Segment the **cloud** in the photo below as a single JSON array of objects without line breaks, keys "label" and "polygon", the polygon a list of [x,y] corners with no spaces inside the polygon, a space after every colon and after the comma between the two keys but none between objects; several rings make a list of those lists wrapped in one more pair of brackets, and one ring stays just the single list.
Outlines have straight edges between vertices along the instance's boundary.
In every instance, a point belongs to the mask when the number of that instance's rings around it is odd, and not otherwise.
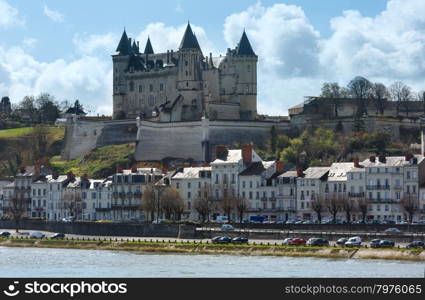
[{"label": "cloud", "polygon": [[[140,40],[140,50],[143,51],[148,37],[149,35],[154,51],[157,52],[165,52],[172,49],[177,50],[179,46],[185,30],[187,25],[188,24],[184,24],[177,27],[171,26],[167,26],[163,23],[159,22],[148,24],[145,29],[136,36],[136,40]],[[197,38],[204,55],[206,55],[210,52],[217,53],[217,51],[213,43],[208,38],[205,30],[201,27],[191,24],[191,27]]]},{"label": "cloud", "polygon": [[119,35],[112,33],[107,33],[105,34],[78,34],[74,35],[73,39],[73,43],[77,51],[84,54],[92,54],[99,51],[99,52],[104,53],[110,54],[114,52],[116,46],[119,39]]},{"label": "cloud", "polygon": [[63,23],[65,20],[65,18],[63,14],[58,11],[54,10],[48,8],[47,5],[44,5],[43,10],[44,14],[50,19],[54,22],[59,23]]},{"label": "cloud", "polygon": [[178,13],[182,13],[183,11],[183,9],[181,1],[177,0],[176,2],[175,11]]},{"label": "cloud", "polygon": [[389,0],[384,11],[373,17],[366,17],[356,10],[343,11],[341,15],[330,20],[332,35],[326,39],[322,38],[319,33],[311,24],[301,8],[293,5],[277,4],[266,7],[259,2],[243,11],[227,17],[224,24],[224,36],[229,47],[233,47],[240,37],[241,32],[245,28],[255,51],[259,55],[258,70],[258,106],[261,113],[286,113],[286,109],[301,102],[304,96],[319,95],[322,82],[335,81],[343,85],[356,76],[361,75],[373,81],[379,81],[388,85],[395,81],[400,80],[410,85],[416,90],[423,89],[425,85],[425,15],[417,12],[425,11],[425,2],[421,0]]},{"label": "cloud", "polygon": [[6,0],[0,0],[0,27],[22,26],[26,25],[25,24],[25,20],[19,15],[19,11],[15,8],[10,5]]},{"label": "cloud", "polygon": [[72,101],[79,98],[83,103],[87,103],[98,107],[97,112],[106,112],[106,107],[112,107],[111,95],[112,93],[112,73],[111,66],[106,62],[94,56],[83,56],[72,61],[66,61],[62,59],[58,59],[50,62],[41,62],[37,60],[20,47],[13,47],[9,49],[0,48],[0,81],[6,81],[8,86],[7,93],[15,103],[19,101],[26,95],[37,95],[43,92],[47,92],[53,95],[60,101],[66,99]]},{"label": "cloud", "polygon": [[25,38],[22,42],[23,47],[28,48],[26,49],[30,49],[34,47],[35,47],[36,43],[37,43],[37,39],[33,38]]}]

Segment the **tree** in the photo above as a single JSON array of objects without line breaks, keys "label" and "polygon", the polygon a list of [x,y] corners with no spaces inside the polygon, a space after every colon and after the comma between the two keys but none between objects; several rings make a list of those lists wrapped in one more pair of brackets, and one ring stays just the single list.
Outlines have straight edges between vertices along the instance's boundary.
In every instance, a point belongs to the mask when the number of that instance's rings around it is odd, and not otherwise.
[{"label": "tree", "polygon": [[322,212],[324,211],[325,207],[325,202],[322,196],[323,195],[318,195],[314,197],[311,202],[311,207],[313,211],[317,214],[317,218],[319,222],[320,224],[322,220]]},{"label": "tree", "polygon": [[385,153],[388,146],[390,145],[391,141],[391,135],[385,132],[379,131],[372,133],[365,133],[364,136],[365,146],[369,148],[373,148],[377,150],[375,151],[380,154],[384,154]]},{"label": "tree", "polygon": [[14,194],[10,200],[9,201],[8,212],[10,216],[14,221],[16,226],[15,228],[16,232],[19,232],[20,222],[25,215],[27,208],[27,200],[25,197],[24,192],[15,190]]},{"label": "tree", "polygon": [[198,213],[201,218],[202,223],[203,223],[208,219],[209,221],[209,216],[211,212],[211,198],[212,194],[211,187],[209,186],[204,186],[199,190],[199,194],[197,198],[194,203],[194,207],[195,209]]},{"label": "tree", "polygon": [[68,215],[74,217],[75,219],[79,219],[81,218],[82,210],[82,199],[80,191],[75,188],[70,188],[69,190],[65,192],[62,198],[63,205],[63,209],[68,212]]},{"label": "tree", "polygon": [[402,107],[404,107],[407,114],[408,116],[409,109],[409,105],[412,95],[410,87],[399,81],[392,84],[389,89],[391,98],[391,100],[396,102],[396,111],[397,115],[399,114],[401,106]]},{"label": "tree", "polygon": [[36,119],[37,110],[35,104],[35,100],[33,96],[25,96],[22,101],[18,104],[18,109],[19,109],[29,117],[31,122],[34,122]]},{"label": "tree", "polygon": [[381,83],[375,83],[371,85],[370,96],[377,110],[377,113],[384,114],[384,111],[387,104],[387,100],[389,97],[389,93],[385,85]]},{"label": "tree", "polygon": [[331,215],[332,215],[333,221],[335,223],[336,223],[337,217],[338,212],[341,210],[341,201],[336,193],[333,193],[329,195],[329,196],[326,200],[326,207]]},{"label": "tree", "polygon": [[146,184],[142,197],[142,201],[141,208],[145,213],[148,219],[149,215],[150,217],[150,221],[154,221],[154,214],[156,207],[156,198],[154,186],[153,184],[148,184],[147,186]]},{"label": "tree", "polygon": [[235,199],[236,204],[235,205],[236,211],[238,215],[239,221],[239,223],[242,223],[244,215],[244,214],[248,208],[248,204],[247,200],[243,197],[240,196]]},{"label": "tree", "polygon": [[368,209],[368,203],[365,197],[363,195],[357,202],[357,207],[360,212],[362,216],[362,220],[364,224],[365,223],[367,215]]},{"label": "tree", "polygon": [[231,219],[231,214],[235,207],[235,202],[236,198],[235,196],[235,192],[232,188],[225,184],[223,184],[220,189],[220,195],[219,204],[225,216],[227,216],[230,221]]},{"label": "tree", "polygon": [[359,76],[358,76],[351,80],[348,85],[348,88],[352,97],[358,99],[358,107],[357,114],[358,116],[362,116],[365,114],[367,114],[368,100],[370,96],[370,93],[372,85],[370,81],[363,77]]},{"label": "tree", "polygon": [[347,223],[351,223],[351,215],[355,207],[354,201],[348,197],[346,193],[344,193],[341,198],[341,203],[342,209],[345,213],[346,217],[346,221]]},{"label": "tree", "polygon": [[180,219],[181,215],[184,211],[184,203],[180,196],[179,191],[172,187],[166,187],[162,192],[160,198],[161,208],[164,213],[165,213],[165,218],[170,220],[173,216],[174,219]]},{"label": "tree", "polygon": [[43,158],[47,156],[48,138],[48,132],[46,127],[41,125],[36,125],[33,129],[31,136],[31,140],[32,156],[33,163],[37,163],[40,162]]},{"label": "tree", "polygon": [[42,123],[51,123],[55,121],[59,116],[60,109],[58,104],[57,103],[54,99],[54,97],[47,93],[42,93],[37,97],[36,102],[37,108],[39,112],[39,116],[40,120],[38,120]]},{"label": "tree", "polygon": [[414,214],[418,211],[419,207],[419,201],[417,195],[408,193],[404,193],[404,194],[400,202],[401,205],[403,209],[408,215],[409,223],[412,223]]}]

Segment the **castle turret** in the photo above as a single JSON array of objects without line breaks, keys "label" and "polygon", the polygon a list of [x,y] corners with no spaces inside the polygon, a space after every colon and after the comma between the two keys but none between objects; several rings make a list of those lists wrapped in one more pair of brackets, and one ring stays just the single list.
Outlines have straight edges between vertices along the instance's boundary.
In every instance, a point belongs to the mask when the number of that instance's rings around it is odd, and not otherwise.
[{"label": "castle turret", "polygon": [[[131,42],[126,33],[125,28],[122,35],[122,36],[114,54],[112,55],[113,65],[113,117],[115,118],[120,115],[122,118],[124,113],[127,109],[127,105],[125,95],[127,91],[127,86],[124,73],[128,66],[130,55],[134,52]],[[136,51],[137,46],[134,49]]]},{"label": "castle turret", "polygon": [[147,42],[145,47],[144,54],[154,54],[154,52],[149,36],[148,37]]},{"label": "castle turret", "polygon": [[187,112],[183,112],[183,119],[196,119],[201,117],[203,106],[202,93],[198,92],[202,90],[202,71],[203,55],[197,39],[189,23],[188,22],[184,35],[180,44],[178,55],[178,78],[177,85],[179,92],[184,96],[184,105],[187,109]]},{"label": "castle turret", "polygon": [[235,50],[234,63],[235,61],[235,72],[239,75],[237,81],[236,92],[239,96],[240,100],[240,113],[241,119],[255,119],[257,112],[257,64],[258,58],[253,49],[244,30],[240,40]]}]

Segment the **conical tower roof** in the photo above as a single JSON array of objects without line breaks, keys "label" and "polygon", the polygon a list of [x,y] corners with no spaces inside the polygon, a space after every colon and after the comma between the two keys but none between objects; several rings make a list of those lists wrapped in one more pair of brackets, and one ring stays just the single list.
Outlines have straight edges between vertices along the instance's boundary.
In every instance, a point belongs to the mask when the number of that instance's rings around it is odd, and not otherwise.
[{"label": "conical tower roof", "polygon": [[154,54],[153,48],[150,40],[150,37],[148,36],[147,42],[145,47],[144,54]]},{"label": "conical tower roof", "polygon": [[188,23],[182,40],[180,45],[179,49],[198,49],[201,51],[199,44],[196,37],[193,32],[189,23]]},{"label": "conical tower roof", "polygon": [[125,28],[121,38],[117,48],[116,51],[117,52],[121,55],[129,55],[131,51],[131,45],[129,44],[129,40],[125,30]]},{"label": "conical tower roof", "polygon": [[252,47],[244,30],[241,38],[238,44],[236,51],[236,55],[245,55],[254,56],[256,55],[253,50]]}]

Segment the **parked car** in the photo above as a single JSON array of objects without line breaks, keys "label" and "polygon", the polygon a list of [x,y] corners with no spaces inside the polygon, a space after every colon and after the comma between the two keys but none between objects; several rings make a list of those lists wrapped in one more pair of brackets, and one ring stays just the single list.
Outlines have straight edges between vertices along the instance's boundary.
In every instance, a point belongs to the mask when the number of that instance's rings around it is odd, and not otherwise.
[{"label": "parked car", "polygon": [[328,246],[329,244],[328,240],[321,238],[311,238],[307,241],[306,245],[309,246]]},{"label": "parked car", "polygon": [[288,245],[305,245],[307,241],[305,239],[299,238],[292,238],[291,241],[289,241]]},{"label": "parked car", "polygon": [[248,238],[242,237],[236,237],[234,238],[230,241],[234,244],[248,244]]},{"label": "parked car", "polygon": [[216,236],[211,239],[212,243],[218,243],[218,240],[223,236]]},{"label": "parked car", "polygon": [[356,236],[357,237],[352,237],[348,239],[348,240],[345,244],[345,246],[350,247],[357,247],[361,246],[362,241],[360,237]]},{"label": "parked car", "polygon": [[294,238],[285,238],[282,243],[282,245],[289,245],[289,242]]},{"label": "parked car", "polygon": [[56,233],[51,236],[49,237],[52,239],[63,239],[65,238],[65,234],[63,233]]},{"label": "parked car", "polygon": [[229,231],[234,230],[234,227],[232,225],[228,224],[224,224],[221,226],[221,230],[224,231]]},{"label": "parked car", "polygon": [[406,246],[406,248],[425,248],[425,243],[421,241],[413,241],[409,243]]},{"label": "parked car", "polygon": [[380,246],[380,244],[381,240],[379,239],[374,239],[370,241],[370,247],[373,248],[379,248]]},{"label": "parked car", "polygon": [[219,239],[218,239],[217,243],[222,244],[224,244],[231,243],[232,239],[230,237],[226,236],[223,236]]},{"label": "parked car", "polygon": [[395,246],[395,243],[393,241],[387,240],[381,240],[379,244],[379,247],[382,248],[391,248]]},{"label": "parked car", "polygon": [[336,245],[340,246],[344,246],[345,244],[348,240],[348,238],[341,238],[336,241]]},{"label": "parked car", "polygon": [[30,238],[32,238],[41,239],[45,237],[45,234],[44,234],[40,232],[31,232],[30,234]]},{"label": "parked car", "polygon": [[11,233],[9,232],[5,232],[7,231],[3,232],[0,232],[0,237],[10,237]]},{"label": "parked car", "polygon": [[395,224],[397,223],[393,220],[385,220],[384,219],[383,224]]},{"label": "parked car", "polygon": [[389,228],[387,229],[383,232],[390,233],[401,233],[402,231],[397,228]]},{"label": "parked car", "polygon": [[69,217],[64,218],[63,217],[62,222],[71,222],[75,221],[75,217],[71,216]]}]

